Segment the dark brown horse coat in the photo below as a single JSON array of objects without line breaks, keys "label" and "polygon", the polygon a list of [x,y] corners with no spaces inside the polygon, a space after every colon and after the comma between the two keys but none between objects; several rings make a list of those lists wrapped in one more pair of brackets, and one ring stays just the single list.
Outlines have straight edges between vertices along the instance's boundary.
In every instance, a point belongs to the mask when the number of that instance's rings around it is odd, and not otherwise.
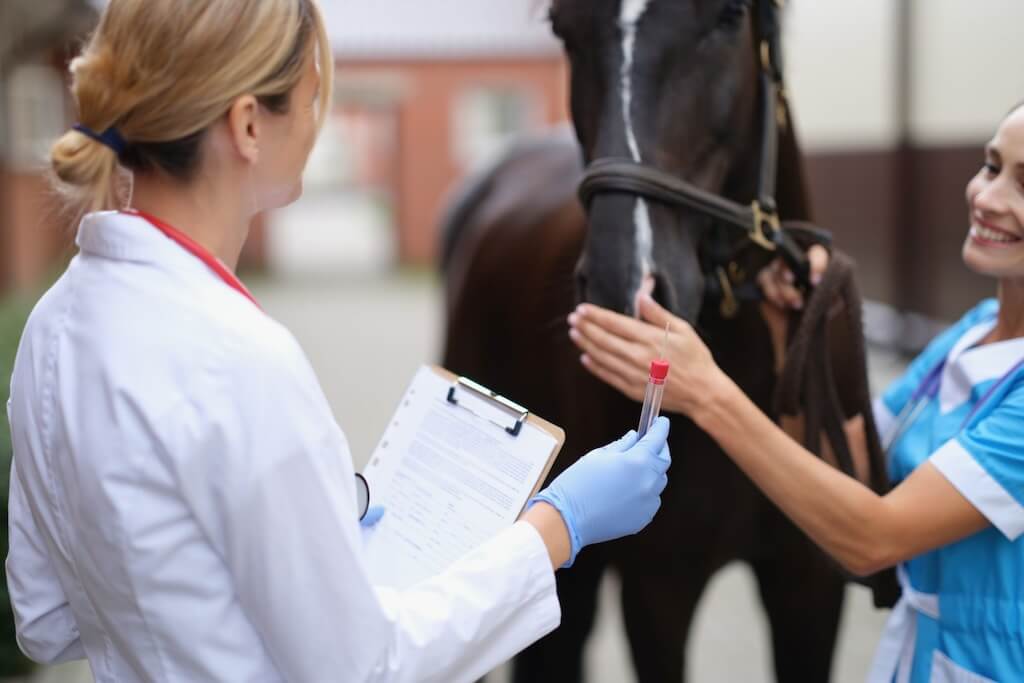
[{"label": "dark brown horse coat", "polygon": [[[638,679],[643,682],[681,681],[685,670],[684,646],[696,605],[711,575],[731,561],[743,560],[753,568],[771,625],[776,674],[780,681],[827,681],[844,593],[844,579],[833,564],[765,498],[708,436],[683,417],[672,416],[671,446],[674,462],[659,514],[649,528],[637,536],[584,550],[571,570],[558,572],[558,591],[563,610],[562,627],[516,659],[516,681],[526,683],[582,681],[582,649],[592,625],[599,581],[605,569],[612,566],[621,574],[623,611]],[[575,196],[582,171],[580,148],[564,131],[534,140],[511,151],[501,162],[473,180],[454,205],[443,228],[448,320],[443,363],[452,371],[473,378],[565,428],[567,441],[552,478],[587,451],[609,442],[635,426],[640,407],[590,376],[580,365],[576,349],[568,339],[566,318],[578,302],[573,279],[587,236],[588,220]],[[757,303],[746,303],[734,319],[723,319],[717,305],[703,305],[695,321],[720,365],[764,411],[771,413],[776,380],[770,335]],[[780,140],[777,199],[783,218],[809,219],[800,152],[791,127],[786,127]],[[754,143],[733,159],[733,178],[754,175],[759,160]],[[740,201],[748,201],[749,182],[725,182],[713,191],[730,192]],[[838,370],[851,367],[838,344],[833,356]],[[831,334],[838,342],[861,331],[839,329]],[[849,385],[840,371],[839,387]]]}]

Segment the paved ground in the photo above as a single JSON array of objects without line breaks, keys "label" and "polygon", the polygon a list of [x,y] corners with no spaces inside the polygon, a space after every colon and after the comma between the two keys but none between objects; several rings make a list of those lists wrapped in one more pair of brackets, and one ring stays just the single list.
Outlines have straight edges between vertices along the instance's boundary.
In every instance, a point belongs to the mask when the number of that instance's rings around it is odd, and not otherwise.
[{"label": "paved ground", "polygon": [[[340,423],[348,435],[358,468],[367,459],[416,366],[438,359],[442,311],[437,285],[427,276],[414,275],[344,281],[254,282],[254,291],[269,312],[293,330],[310,357]],[[771,682],[767,627],[756,596],[752,577],[743,566],[730,566],[714,579],[701,603],[690,648],[692,682]],[[867,591],[851,587],[842,627],[834,682],[845,683],[862,682],[885,615],[872,609]],[[617,608],[617,583],[611,576],[603,587],[601,612],[586,656],[591,683],[628,683],[633,680]],[[88,683],[88,667],[72,665],[41,672],[36,683]],[[901,360],[878,352],[872,353],[872,369],[876,388],[900,369]],[[503,670],[493,677],[495,683],[505,683],[508,672]],[[325,671],[323,681],[342,680]]]}]

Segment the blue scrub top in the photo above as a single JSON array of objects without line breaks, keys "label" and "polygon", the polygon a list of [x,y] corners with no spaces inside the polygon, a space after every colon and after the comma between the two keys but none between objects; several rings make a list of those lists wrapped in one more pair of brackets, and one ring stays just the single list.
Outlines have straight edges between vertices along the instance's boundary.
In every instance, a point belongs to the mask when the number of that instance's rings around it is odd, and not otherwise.
[{"label": "blue scrub top", "polygon": [[876,410],[881,431],[895,430],[896,417],[905,409],[929,372],[945,359],[937,395],[923,399],[921,410],[889,448],[889,468],[893,483],[900,482],[925,461],[930,461],[993,525],[970,537],[907,561],[900,569],[906,604],[894,610],[879,650],[902,649],[902,665],[885,675],[876,667],[870,680],[925,682],[932,681],[1024,681],[1024,543],[1019,538],[1024,529],[1024,369],[1016,367],[1024,357],[1024,338],[975,346],[994,326],[999,306],[995,300],[986,300],[967,313],[957,324],[935,339],[883,396]]}]

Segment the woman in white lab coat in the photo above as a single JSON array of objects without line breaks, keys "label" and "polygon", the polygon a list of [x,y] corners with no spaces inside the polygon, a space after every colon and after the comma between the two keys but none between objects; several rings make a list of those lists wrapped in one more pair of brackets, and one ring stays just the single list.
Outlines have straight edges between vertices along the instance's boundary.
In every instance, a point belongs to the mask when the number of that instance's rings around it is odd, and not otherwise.
[{"label": "woman in white lab coat", "polygon": [[[48,663],[87,657],[97,681],[471,681],[557,626],[560,617],[553,574],[586,545],[637,532],[652,520],[669,466],[664,419],[639,443],[633,435],[581,458],[537,498],[522,520],[439,575],[404,592],[373,587],[361,556],[352,463],[345,441],[303,353],[289,333],[264,313],[233,272],[252,217],[299,197],[302,171],[330,99],[332,56],[315,0],[110,0],[95,35],[71,67],[80,123],[53,146],[52,165],[70,205],[87,209],[76,236],[80,252],[33,312],[18,350],[8,407],[15,455],[11,481],[8,580],[21,648],[32,658]],[[121,194],[127,170],[134,178],[134,192]]]}]

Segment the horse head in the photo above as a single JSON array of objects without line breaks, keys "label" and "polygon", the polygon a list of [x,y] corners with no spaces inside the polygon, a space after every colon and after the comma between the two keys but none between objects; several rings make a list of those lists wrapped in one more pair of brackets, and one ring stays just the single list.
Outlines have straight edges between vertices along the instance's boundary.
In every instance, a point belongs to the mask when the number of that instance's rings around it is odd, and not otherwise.
[{"label": "horse head", "polygon": [[[749,202],[757,191],[762,128],[759,101],[760,53],[755,5],[749,0],[552,0],[550,15],[553,30],[563,42],[571,68],[571,113],[585,162],[611,158],[626,159],[684,180],[710,193]],[[587,238],[576,272],[578,298],[630,314],[634,313],[638,294],[648,292],[679,316],[692,321],[700,314],[707,286],[703,255],[712,221],[708,215],[627,192],[603,192],[589,200]]]}]

